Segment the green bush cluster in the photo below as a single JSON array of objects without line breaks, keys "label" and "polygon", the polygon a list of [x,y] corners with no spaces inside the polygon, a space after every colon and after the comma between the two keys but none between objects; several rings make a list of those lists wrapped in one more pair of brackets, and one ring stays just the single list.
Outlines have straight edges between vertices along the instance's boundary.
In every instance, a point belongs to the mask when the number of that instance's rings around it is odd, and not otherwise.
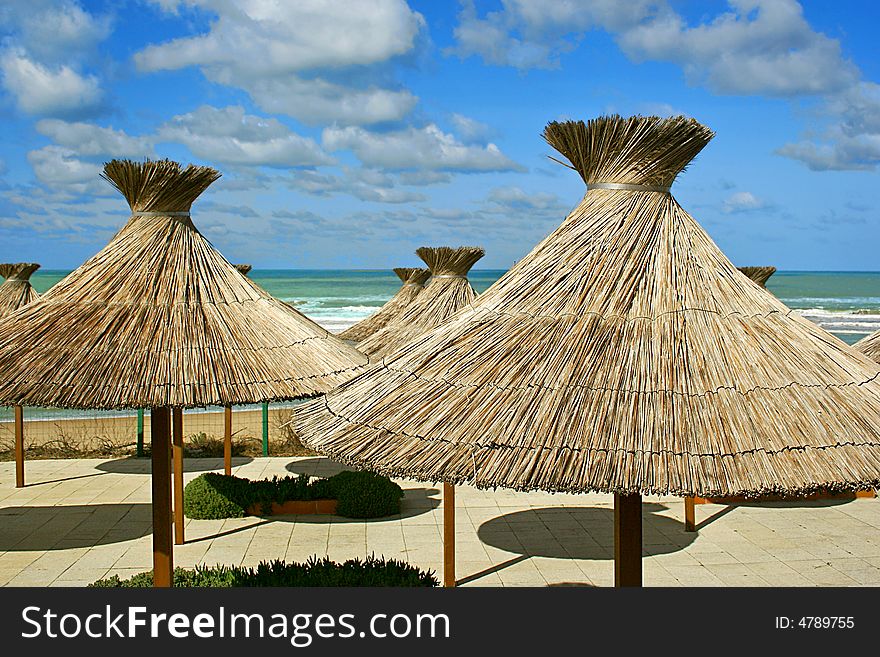
[{"label": "green bush cluster", "polygon": [[328,478],[311,480],[307,475],[289,476],[256,481],[214,473],[205,473],[188,483],[184,491],[184,512],[186,516],[195,519],[217,519],[244,516],[249,507],[259,504],[266,513],[273,502],[279,504],[289,501],[308,501],[322,499],[337,499],[337,514],[352,518],[375,518],[399,513],[403,491],[399,486],[386,477],[363,471],[350,472],[346,471]]},{"label": "green bush cluster", "polygon": [[[280,560],[260,563],[256,568],[233,566],[198,566],[193,570],[178,568],[174,570],[173,583],[174,587],[262,587],[281,586],[285,587],[342,586],[437,587],[438,582],[433,571],[425,571],[399,560],[371,557],[364,560],[354,559],[339,563],[331,561],[326,557],[319,559],[312,557],[305,563],[286,563]],[[95,581],[88,587],[101,588],[128,588],[151,587],[153,583],[152,572],[144,572],[123,580],[117,575]]]}]

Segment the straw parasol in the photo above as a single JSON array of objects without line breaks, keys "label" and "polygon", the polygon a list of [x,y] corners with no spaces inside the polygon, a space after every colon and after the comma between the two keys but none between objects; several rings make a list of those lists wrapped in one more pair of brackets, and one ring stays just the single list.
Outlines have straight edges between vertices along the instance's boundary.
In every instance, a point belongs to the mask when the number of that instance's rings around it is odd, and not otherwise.
[{"label": "straw parasol", "polygon": [[864,354],[876,362],[880,363],[880,331],[878,331],[861,339],[853,345],[855,349]]},{"label": "straw parasol", "polygon": [[[549,123],[543,135],[585,180],[590,190],[563,223],[469,306],[417,342],[407,345],[324,397],[296,409],[293,424],[305,444],[342,462],[396,476],[442,483],[451,498],[454,484],[575,492],[598,491],[615,494],[615,580],[620,585],[641,585],[641,495],[713,496],[848,490],[875,487],[880,481],[880,367],[786,307],[779,300],[741,275],[704,231],[667,191],[674,179],[714,135],[709,129],[688,118],[604,117],[587,122]],[[446,556],[446,584],[454,582],[451,557]],[[445,500],[447,519],[455,507]],[[447,545],[455,534],[445,530]]]},{"label": "straw parasol", "polygon": [[777,271],[775,267],[771,266],[755,267],[757,266],[748,266],[744,267],[738,267],[739,270],[753,281],[762,287],[766,287],[767,280]]},{"label": "straw parasol", "polygon": [[[2,263],[0,267],[0,274],[5,280],[0,286],[0,318],[4,317],[37,299],[39,295],[30,283],[30,276],[41,266],[36,263]],[[23,424],[24,420],[22,405],[15,404],[13,408],[14,426],[14,447],[16,482],[16,487],[24,487],[25,483],[24,458],[25,453]]]},{"label": "straw parasol", "polygon": [[423,289],[425,283],[430,276],[430,270],[422,268],[394,268],[394,273],[399,277],[403,284],[396,294],[376,312],[337,335],[342,339],[360,342],[397,319]]},{"label": "straw parasol", "polygon": [[39,295],[30,283],[30,276],[41,266],[36,263],[15,263],[13,264],[0,264],[0,276],[6,279],[0,286],[0,317],[10,314],[23,306],[28,304],[37,299]]},{"label": "straw parasol", "polygon": [[233,265],[241,274],[247,276],[252,269],[252,265],[243,263],[241,264],[237,264]]},{"label": "straw parasol", "polygon": [[0,403],[87,409],[151,408],[153,479],[154,575],[157,585],[171,583],[169,409],[296,399],[320,394],[345,380],[367,358],[319,326],[272,297],[235,270],[196,229],[190,217],[190,205],[220,174],[203,165],[183,167],[172,161],[137,162],[113,160],[104,167],[103,177],[124,195],[132,210],[131,218],[106,247],[37,300],[0,325]]},{"label": "straw parasol", "polygon": [[461,308],[471,303],[477,295],[467,279],[468,270],[486,253],[479,247],[421,247],[415,252],[429,267],[431,280],[407,308],[396,319],[358,344],[358,349],[369,357],[386,355],[419,337],[445,320]]}]

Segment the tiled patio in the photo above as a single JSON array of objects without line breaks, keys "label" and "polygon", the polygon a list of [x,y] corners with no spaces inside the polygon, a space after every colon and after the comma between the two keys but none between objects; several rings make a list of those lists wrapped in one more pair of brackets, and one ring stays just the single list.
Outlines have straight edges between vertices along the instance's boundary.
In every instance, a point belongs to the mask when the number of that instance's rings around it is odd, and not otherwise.
[{"label": "tiled patio", "polygon": [[[679,498],[646,498],[644,506],[644,579],[647,586],[817,586],[880,585],[880,499],[736,506],[697,506],[698,534],[683,531],[683,504]],[[79,586],[113,573],[126,576],[151,568],[149,460],[86,460],[28,461],[26,488],[14,489],[14,463],[0,463],[0,584],[18,586]],[[464,586],[612,585],[613,504],[610,495],[558,495],[477,490],[463,486],[457,490],[457,575]],[[190,566],[198,563],[253,564],[275,558],[301,561],[316,553],[340,560],[372,554],[398,558],[440,572],[442,563],[440,490],[437,486],[403,481],[406,495],[401,516],[360,522],[331,516],[284,516],[213,521],[187,520],[187,544],[175,549],[175,565]],[[302,472],[322,476],[338,471],[336,464],[321,458],[265,458],[236,462],[235,474],[253,479]],[[221,469],[220,460],[188,460],[187,480],[208,469]]]}]

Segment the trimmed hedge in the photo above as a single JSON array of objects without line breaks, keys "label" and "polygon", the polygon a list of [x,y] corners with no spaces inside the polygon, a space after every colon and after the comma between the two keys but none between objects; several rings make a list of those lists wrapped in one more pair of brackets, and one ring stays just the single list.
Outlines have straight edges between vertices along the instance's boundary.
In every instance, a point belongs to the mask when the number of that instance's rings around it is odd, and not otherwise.
[{"label": "trimmed hedge", "polygon": [[[354,559],[339,563],[323,558],[312,557],[305,563],[286,563],[280,560],[261,562],[255,569],[236,566],[198,566],[193,570],[175,568],[173,576],[173,586],[178,587],[313,587],[336,586],[371,587],[437,587],[438,583],[433,571],[424,571],[404,562],[392,559],[369,557],[364,560]],[[153,572],[144,572],[124,580],[117,575],[93,582],[89,587],[98,588],[130,588],[153,587]]]},{"label": "trimmed hedge", "polygon": [[386,477],[363,471],[345,471],[328,478],[311,481],[308,475],[301,475],[253,481],[243,478],[215,473],[202,474],[187,484],[184,491],[184,512],[186,516],[195,519],[218,519],[245,516],[248,508],[259,504],[267,513],[273,502],[280,504],[289,501],[308,501],[322,499],[337,499],[337,515],[353,518],[376,518],[399,513],[403,491],[398,485]]}]

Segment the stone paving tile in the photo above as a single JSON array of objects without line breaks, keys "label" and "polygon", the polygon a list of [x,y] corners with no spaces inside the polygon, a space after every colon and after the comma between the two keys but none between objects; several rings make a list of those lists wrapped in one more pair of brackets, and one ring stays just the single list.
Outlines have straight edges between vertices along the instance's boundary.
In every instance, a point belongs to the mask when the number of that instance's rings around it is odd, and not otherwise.
[{"label": "stone paving tile", "polygon": [[[643,504],[644,580],[650,586],[777,586],[880,585],[880,500],[764,505],[697,505],[698,533],[683,531],[683,502],[675,497],[651,497]],[[13,463],[0,463],[0,585],[81,585],[115,572],[124,578],[151,567],[149,460],[37,460],[28,464],[29,486],[15,490]],[[456,492],[457,576],[468,586],[605,586],[613,584],[613,504],[610,496],[598,494],[574,495],[485,491],[459,486]],[[175,548],[175,564],[189,567],[199,563],[253,564],[275,558],[302,560],[316,554],[341,559],[377,554],[404,559],[418,566],[442,572],[442,487],[403,480],[404,496],[402,514],[387,519],[358,521],[327,516],[281,516],[269,519],[248,518],[219,521],[186,521],[187,544]],[[236,474],[256,478],[300,472],[315,476],[335,475],[342,467],[322,458],[233,460]],[[186,481],[202,472],[223,470],[221,458],[187,462]]]}]

